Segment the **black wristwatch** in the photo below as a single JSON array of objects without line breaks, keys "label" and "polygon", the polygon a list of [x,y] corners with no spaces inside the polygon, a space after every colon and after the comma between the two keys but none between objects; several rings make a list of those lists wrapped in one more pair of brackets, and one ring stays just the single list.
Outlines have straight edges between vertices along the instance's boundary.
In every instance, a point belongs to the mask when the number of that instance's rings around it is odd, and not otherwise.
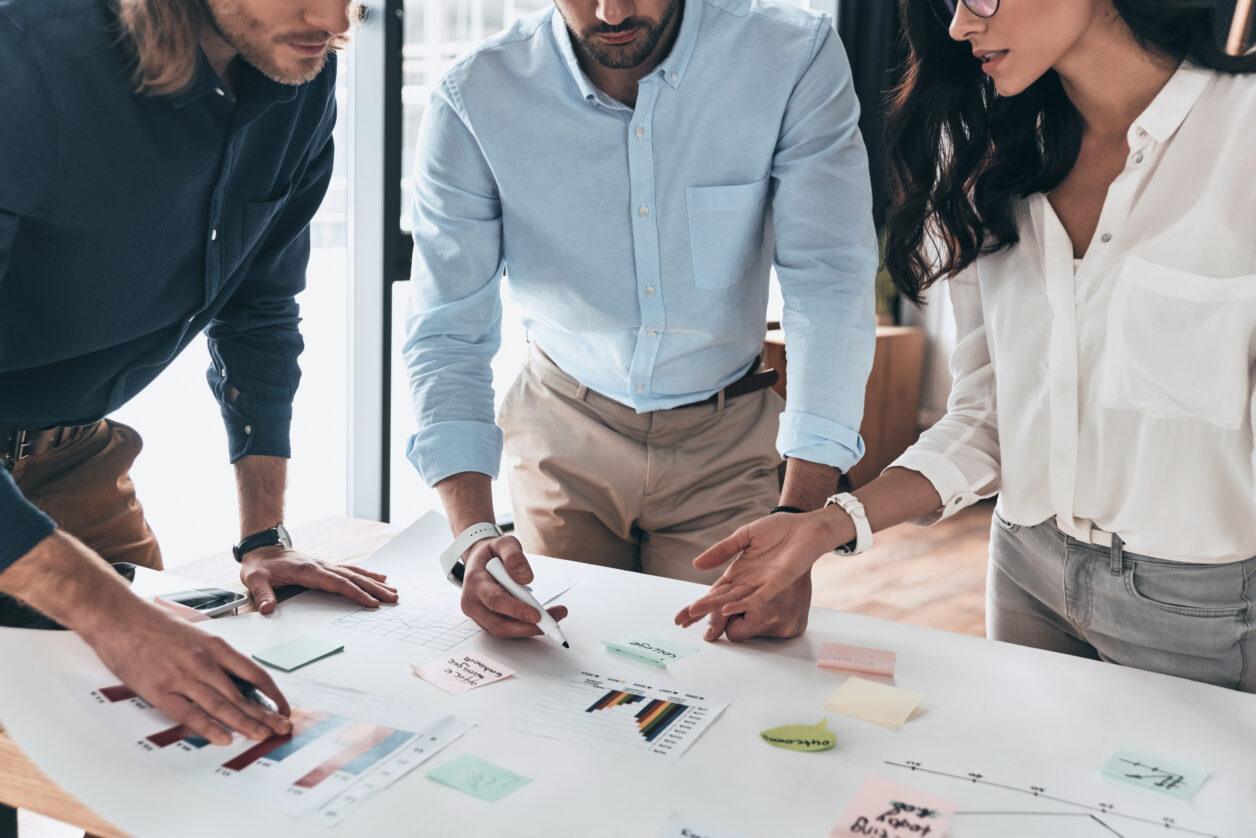
[{"label": "black wristwatch", "polygon": [[273,527],[248,536],[232,547],[233,555],[238,563],[242,563],[243,558],[247,553],[260,548],[268,546],[280,545],[286,549],[292,549],[292,540],[285,526],[281,523]]}]

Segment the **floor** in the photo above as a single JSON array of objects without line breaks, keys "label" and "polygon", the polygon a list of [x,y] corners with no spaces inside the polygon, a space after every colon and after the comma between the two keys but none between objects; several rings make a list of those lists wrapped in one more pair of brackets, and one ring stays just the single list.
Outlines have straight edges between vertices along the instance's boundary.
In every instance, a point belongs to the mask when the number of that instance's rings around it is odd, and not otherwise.
[{"label": "floor", "polygon": [[[815,605],[939,629],[984,636],[984,594],[988,536],[994,501],[985,501],[927,529],[905,524],[877,534],[875,548],[855,557],[825,556],[813,571],[813,601]],[[77,838],[82,832],[22,810],[19,814],[20,838]]]}]

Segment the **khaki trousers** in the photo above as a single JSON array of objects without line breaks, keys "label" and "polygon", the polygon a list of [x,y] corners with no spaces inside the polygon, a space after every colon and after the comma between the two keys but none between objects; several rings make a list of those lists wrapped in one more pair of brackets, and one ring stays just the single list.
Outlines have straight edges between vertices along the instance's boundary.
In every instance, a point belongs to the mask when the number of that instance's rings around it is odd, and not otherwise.
[{"label": "khaki trousers", "polygon": [[588,389],[563,371],[533,345],[529,360],[503,401],[497,420],[503,431],[516,534],[527,552],[703,583],[714,581],[723,570],[699,572],[691,564],[697,555],[744,524],[767,514],[779,498],[778,455],[774,444],[783,400],[768,388],[722,402],[639,414],[632,409]]},{"label": "khaki trousers", "polygon": [[[24,497],[55,521],[60,529],[79,539],[109,562],[127,562],[159,570],[163,564],[156,538],[146,522],[128,472],[142,448],[142,440],[133,428],[103,419],[75,440],[46,452],[20,460],[15,464],[12,474]],[[4,595],[0,595],[0,625],[26,625],[37,627],[50,622],[37,612]]]}]

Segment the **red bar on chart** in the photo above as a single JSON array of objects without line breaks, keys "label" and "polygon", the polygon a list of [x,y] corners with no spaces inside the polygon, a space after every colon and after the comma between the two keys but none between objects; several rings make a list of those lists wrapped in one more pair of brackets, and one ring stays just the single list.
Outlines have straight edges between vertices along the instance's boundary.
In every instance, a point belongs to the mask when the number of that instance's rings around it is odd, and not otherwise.
[{"label": "red bar on chart", "polygon": [[128,687],[121,685],[100,688],[96,691],[109,701],[114,703],[131,699],[137,697],[136,693]]},{"label": "red bar on chart", "polygon": [[355,759],[370,750],[393,734],[395,730],[362,723],[351,728],[340,740],[349,746],[315,768],[294,783],[297,787],[311,789]]},{"label": "red bar on chart", "polygon": [[326,717],[327,713],[303,711],[299,709],[293,709],[293,729],[291,733],[283,736],[273,736],[261,742],[240,754],[222,765],[223,768],[234,771],[242,771],[250,765],[285,744],[291,741],[319,721]]},{"label": "red bar on chart", "polygon": [[183,740],[189,737],[197,736],[194,731],[182,725],[178,725],[173,727],[159,732],[146,737],[146,740],[160,748],[164,748],[170,745]]}]

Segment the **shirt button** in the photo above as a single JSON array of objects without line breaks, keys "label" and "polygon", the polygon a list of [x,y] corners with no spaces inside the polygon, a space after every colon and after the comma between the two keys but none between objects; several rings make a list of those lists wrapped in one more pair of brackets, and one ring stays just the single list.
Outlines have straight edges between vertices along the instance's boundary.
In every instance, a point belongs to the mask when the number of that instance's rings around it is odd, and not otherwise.
[{"label": "shirt button", "polygon": [[635,128],[635,132],[636,137],[641,138],[645,136],[645,130],[643,126],[639,125]]},{"label": "shirt button", "polygon": [[253,431],[252,425],[245,425],[243,428],[244,433],[247,435],[251,435]]},{"label": "shirt button", "polygon": [[647,217],[649,213],[648,207],[644,204],[639,207],[638,211],[638,215],[643,218]]},{"label": "shirt button", "polygon": [[215,89],[215,93],[220,96],[225,96],[225,91],[220,87],[216,87]]},{"label": "shirt button", "polygon": [[678,78],[677,74],[673,72],[672,74],[671,72],[671,80],[675,82]]},{"label": "shirt button", "polygon": [[1141,138],[1148,136],[1146,130],[1142,128],[1137,128],[1137,136]]},{"label": "shirt button", "polygon": [[645,389],[645,385],[637,385],[636,389],[635,387],[635,392],[638,394],[644,393]]},{"label": "shirt button", "polygon": [[214,229],[211,229],[211,241],[215,241],[217,237],[217,232],[216,228],[212,228]]},{"label": "shirt button", "polygon": [[646,286],[646,288],[644,289],[646,296],[653,296],[655,293],[655,288],[652,286]]},{"label": "shirt button", "polygon": [[1110,233],[1103,233],[1100,240],[1104,243],[1110,242],[1112,237]]},{"label": "shirt button", "polygon": [[1139,163],[1143,162],[1144,156],[1142,152],[1139,152],[1134,155],[1134,162]]},{"label": "shirt button", "polygon": [[658,333],[654,330],[651,330],[646,333],[649,337],[653,338],[657,337]]}]

